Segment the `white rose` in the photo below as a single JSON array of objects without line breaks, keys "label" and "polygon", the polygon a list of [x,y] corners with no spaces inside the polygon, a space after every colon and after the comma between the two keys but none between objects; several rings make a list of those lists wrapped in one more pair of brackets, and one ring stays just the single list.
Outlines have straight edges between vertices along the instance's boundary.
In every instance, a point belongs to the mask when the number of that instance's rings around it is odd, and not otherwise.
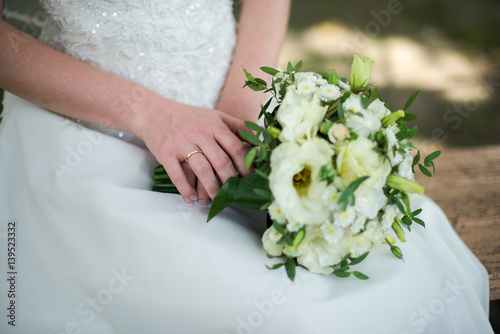
[{"label": "white rose", "polygon": [[372,179],[378,184],[384,184],[386,178],[391,171],[390,163],[381,155],[373,150],[375,143],[364,137],[358,137],[357,139],[349,142],[344,141],[336,143],[337,159],[337,170],[339,174],[336,184],[340,189],[344,189],[357,179],[363,176],[370,176],[370,179],[363,182],[373,185]]},{"label": "white rose", "polygon": [[277,113],[277,120],[283,127],[280,136],[281,142],[294,142],[301,143],[314,137],[319,129],[319,125],[323,119],[327,110],[327,106],[321,106],[319,99],[316,95],[309,98],[299,94],[293,86],[288,86],[286,95]]},{"label": "white rose", "polygon": [[331,142],[334,143],[338,140],[342,140],[349,136],[349,132],[347,127],[344,124],[340,123],[336,123],[332,125],[328,131],[328,137]]},{"label": "white rose", "polygon": [[382,120],[385,116],[387,116],[391,113],[390,111],[381,100],[377,98],[376,100],[372,101],[370,105],[368,106],[367,110],[371,112],[378,120]]},{"label": "white rose", "polygon": [[272,256],[281,256],[286,243],[278,244],[276,243],[281,239],[282,235],[272,226],[266,230],[262,238],[262,240],[263,246],[267,253]]},{"label": "white rose", "polygon": [[381,129],[381,124],[380,120],[375,117],[370,111],[364,110],[359,111],[361,112],[353,113],[348,113],[346,116],[346,125],[351,129],[357,134],[361,136],[367,137],[374,134]]},{"label": "white rose", "polygon": [[314,273],[323,274],[331,274],[333,270],[332,266],[338,263],[347,252],[348,250],[342,239],[333,245],[328,243],[323,236],[323,233],[320,226],[308,226],[304,240],[300,244],[294,254],[297,258],[299,264],[305,267]]},{"label": "white rose", "polygon": [[384,207],[387,201],[387,199],[381,187],[373,187],[366,185],[363,182],[356,190],[354,193],[355,199],[355,203],[354,207],[357,212],[370,219],[374,219],[377,215],[380,209]]},{"label": "white rose", "polygon": [[282,143],[274,150],[271,156],[271,172],[269,176],[269,182],[270,188],[277,204],[289,221],[297,221],[303,224],[319,224],[325,221],[328,217],[329,213],[328,207],[321,199],[327,187],[326,181],[319,181],[319,174],[321,167],[332,160],[333,150],[325,139],[317,138],[305,142],[302,146],[292,143]]}]

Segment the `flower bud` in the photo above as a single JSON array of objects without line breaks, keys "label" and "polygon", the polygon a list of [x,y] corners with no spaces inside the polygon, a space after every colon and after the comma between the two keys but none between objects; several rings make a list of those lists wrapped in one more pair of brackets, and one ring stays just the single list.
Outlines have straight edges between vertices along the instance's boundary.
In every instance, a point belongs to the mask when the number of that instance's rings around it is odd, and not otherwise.
[{"label": "flower bud", "polygon": [[389,175],[387,178],[387,185],[395,189],[408,193],[414,193],[423,194],[425,189],[425,187],[420,185],[417,183],[396,175]]},{"label": "flower bud", "polygon": [[330,128],[328,132],[328,136],[330,141],[335,144],[336,140],[342,140],[349,136],[349,131],[347,127],[344,124],[340,123],[334,123]]},{"label": "flower bud", "polygon": [[360,89],[365,88],[369,81],[372,67],[374,61],[367,57],[361,57],[356,54],[355,53],[351,69],[350,81],[353,88]]},{"label": "flower bud", "polygon": [[401,242],[406,242],[406,238],[402,227],[401,224],[398,219],[394,219],[396,220],[394,221],[392,227],[398,238]]},{"label": "flower bud", "polygon": [[288,251],[289,251],[290,254],[294,252],[305,237],[305,230],[303,229],[301,229],[296,235],[294,239],[293,240],[293,245],[290,246]]},{"label": "flower bud", "polygon": [[399,110],[397,111],[392,113],[387,116],[384,117],[381,122],[383,127],[386,128],[390,125],[397,121],[400,117],[401,118],[405,116],[405,114],[403,110]]}]

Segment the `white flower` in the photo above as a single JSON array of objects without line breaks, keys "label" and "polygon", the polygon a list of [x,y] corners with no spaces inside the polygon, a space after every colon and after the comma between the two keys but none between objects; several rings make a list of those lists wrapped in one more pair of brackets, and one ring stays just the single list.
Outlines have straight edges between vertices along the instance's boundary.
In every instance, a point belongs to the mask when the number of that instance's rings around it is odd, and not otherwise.
[{"label": "white flower", "polygon": [[325,102],[337,100],[341,95],[340,89],[338,86],[331,84],[322,85],[319,89],[320,96],[320,100],[325,101]]},{"label": "white flower", "polygon": [[286,220],[286,218],[278,204],[277,204],[275,200],[268,208],[271,219],[272,219],[278,222],[279,223],[284,223]]},{"label": "white flower", "polygon": [[337,210],[339,207],[338,201],[340,197],[341,194],[335,186],[331,185],[329,186],[328,186],[322,197],[326,206],[331,210]]},{"label": "white flower", "polygon": [[298,72],[294,74],[295,82],[297,85],[302,82],[307,81],[311,81],[315,84],[317,83],[320,77],[317,73],[311,72]]},{"label": "white flower", "polygon": [[360,112],[364,110],[362,106],[361,101],[358,95],[352,95],[346,99],[342,106],[345,111],[350,111],[356,113]]},{"label": "white flower", "polygon": [[305,80],[298,83],[297,88],[297,90],[301,95],[308,96],[312,94],[316,91],[316,83],[313,83],[315,82],[309,80]]},{"label": "white flower", "polygon": [[363,176],[370,176],[371,179],[364,181],[370,183],[372,179],[377,180],[377,178],[381,178],[384,184],[386,178],[391,171],[390,163],[381,155],[373,150],[375,143],[364,137],[359,137],[355,140],[347,142],[345,141],[337,142],[336,149],[338,155],[336,160],[339,177],[336,178],[336,186],[343,190],[357,179]]},{"label": "white flower", "polygon": [[271,157],[271,172],[269,176],[269,186],[277,204],[281,209],[289,221],[295,220],[303,224],[319,224],[323,222],[328,218],[329,212],[328,208],[321,199],[327,187],[326,181],[319,181],[319,173],[322,167],[332,160],[333,150],[328,142],[320,138],[316,138],[305,142],[302,146],[292,143],[283,143],[273,150]]},{"label": "white flower", "polygon": [[414,174],[412,170],[413,156],[412,158],[411,150],[406,148],[405,153],[403,160],[399,165],[398,167],[398,171],[397,175],[398,175],[409,180],[414,181]]},{"label": "white flower", "polygon": [[384,213],[382,217],[382,224],[384,231],[390,230],[395,219],[396,218],[400,216],[400,213],[402,216],[402,214],[396,205],[388,205],[385,209]]},{"label": "white flower", "polygon": [[363,230],[366,221],[366,217],[358,214],[355,219],[353,223],[350,228],[353,233],[358,233],[362,228]]},{"label": "white flower", "polygon": [[385,116],[387,116],[391,113],[390,111],[384,104],[381,100],[377,98],[376,100],[372,101],[370,105],[368,106],[367,110],[371,112],[378,120],[382,120]]},{"label": "white flower", "polygon": [[363,183],[356,189],[354,193],[355,199],[355,208],[357,212],[365,216],[370,219],[374,219],[377,215],[378,211],[384,207],[387,201],[387,199],[384,194],[382,187],[372,187]]},{"label": "white flower", "polygon": [[294,220],[290,220],[286,227],[288,231],[292,232],[296,232],[300,230],[301,229],[303,225],[299,223],[300,222]]},{"label": "white flower", "polygon": [[333,243],[337,243],[342,237],[344,233],[344,229],[328,221],[327,221],[321,225],[321,230],[326,241],[331,244]]},{"label": "white flower", "polygon": [[352,113],[347,114],[346,125],[356,133],[361,136],[367,137],[374,134],[381,129],[381,122],[370,112],[366,110],[361,110],[360,112]]},{"label": "white flower", "polygon": [[277,119],[283,127],[280,136],[281,142],[292,142],[301,143],[314,137],[319,129],[319,125],[326,113],[327,106],[320,106],[319,98],[315,95],[310,98],[305,97],[299,94],[293,86],[288,86],[287,92],[279,109],[277,115]]},{"label": "white flower", "polygon": [[351,88],[350,85],[340,80],[338,82],[338,86],[346,91],[350,91]]},{"label": "white flower", "polygon": [[401,163],[403,159],[403,156],[396,150],[392,150],[392,149],[387,152],[387,153],[391,166],[395,166]]},{"label": "white flower", "polygon": [[294,255],[296,255],[298,263],[311,271],[311,272],[321,274],[329,274],[333,272],[332,266],[338,263],[347,252],[348,250],[342,239],[333,248],[323,236],[323,233],[320,226],[309,226],[306,231],[306,234],[304,239],[298,247]]},{"label": "white flower", "polygon": [[272,226],[266,230],[262,238],[263,246],[267,253],[272,256],[281,256],[286,243],[278,244],[276,243],[281,239],[282,235]]},{"label": "white flower", "polygon": [[395,148],[399,148],[399,143],[396,134],[399,130],[396,123],[393,123],[393,124],[382,130],[385,135],[387,140],[388,146],[391,149]]},{"label": "white flower", "polygon": [[338,140],[342,140],[349,136],[349,131],[347,127],[344,124],[340,123],[336,123],[332,125],[328,131],[328,137],[331,142],[334,143]]},{"label": "white flower", "polygon": [[335,224],[337,224],[342,227],[347,227],[353,223],[355,216],[355,211],[353,207],[349,206],[345,209],[347,210],[336,212],[334,215],[334,220]]}]

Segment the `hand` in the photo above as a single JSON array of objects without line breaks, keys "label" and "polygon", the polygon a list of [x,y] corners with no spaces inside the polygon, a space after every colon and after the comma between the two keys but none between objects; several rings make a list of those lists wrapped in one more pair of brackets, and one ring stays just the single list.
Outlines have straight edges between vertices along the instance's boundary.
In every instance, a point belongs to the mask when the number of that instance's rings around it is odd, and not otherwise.
[{"label": "hand", "polygon": [[[197,199],[202,202],[207,202],[215,197],[220,187],[229,177],[246,176],[250,172],[244,170],[245,157],[249,149],[249,145],[237,137],[238,130],[248,130],[243,122],[216,110],[209,109],[173,103],[168,107],[152,108],[146,113],[137,134],[143,139],[150,150],[164,167],[186,202],[190,203]],[[187,153],[200,150],[204,153],[191,155],[186,164],[185,159]]]}]

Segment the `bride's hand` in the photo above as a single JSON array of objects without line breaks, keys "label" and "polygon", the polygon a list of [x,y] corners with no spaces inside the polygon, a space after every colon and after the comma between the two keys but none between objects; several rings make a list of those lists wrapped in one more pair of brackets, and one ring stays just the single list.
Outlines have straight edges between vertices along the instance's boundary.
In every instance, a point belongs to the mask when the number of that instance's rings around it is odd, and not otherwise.
[{"label": "bride's hand", "polygon": [[[138,135],[143,139],[150,150],[164,167],[186,202],[190,203],[197,199],[203,204],[214,198],[221,186],[229,177],[246,176],[249,172],[244,170],[244,160],[250,146],[237,137],[238,130],[248,130],[243,122],[216,110],[209,109],[179,104],[174,104],[166,108],[157,108],[149,110],[138,130]],[[195,188],[192,178],[184,165],[185,160],[196,177],[198,192]],[[189,153],[198,151],[202,152],[192,154],[186,159]]]}]

